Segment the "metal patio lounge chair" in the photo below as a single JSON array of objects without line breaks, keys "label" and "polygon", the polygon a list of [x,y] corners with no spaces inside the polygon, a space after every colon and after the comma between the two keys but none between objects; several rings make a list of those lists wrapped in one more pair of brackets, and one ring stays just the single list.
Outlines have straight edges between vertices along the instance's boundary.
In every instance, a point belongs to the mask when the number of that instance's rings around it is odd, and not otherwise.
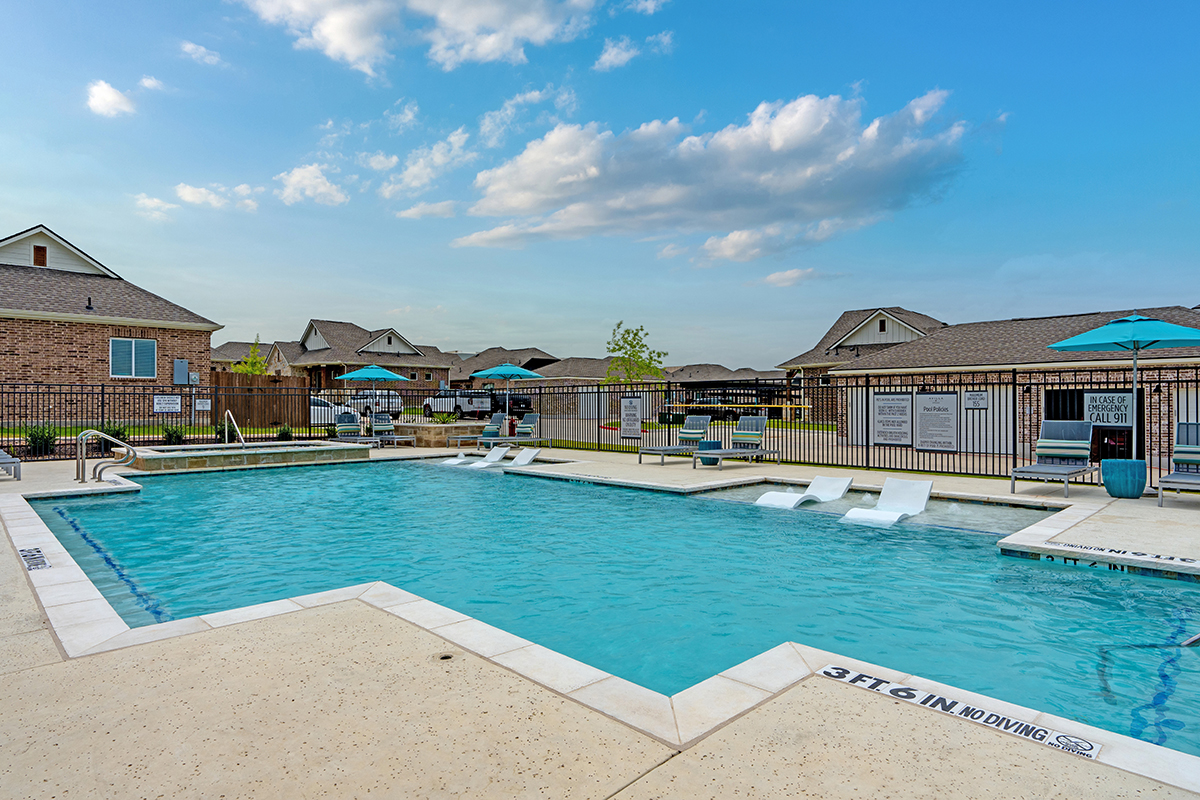
[{"label": "metal patio lounge chair", "polygon": [[888,527],[899,521],[918,514],[924,511],[932,488],[932,481],[920,481],[886,478],[881,492],[874,508],[853,508],[840,519],[844,522],[869,525],[879,527]]},{"label": "metal patio lounge chair", "polygon": [[491,439],[498,438],[507,415],[502,412],[493,414],[490,420],[484,427],[480,434],[476,434],[464,436],[448,437],[448,443],[453,442],[456,446],[461,447],[463,441],[468,441],[475,442],[478,448],[478,440],[486,438]]},{"label": "metal patio lounge chair", "polygon": [[693,452],[693,469],[695,469],[699,458],[714,458],[718,461],[716,465],[719,471],[725,458],[745,458],[748,463],[757,458],[772,454],[776,455],[776,463],[781,463],[781,451],[762,448],[762,442],[768,420],[767,416],[741,416],[732,435],[732,447],[723,449],[697,450]]},{"label": "metal patio lounge chair", "polygon": [[553,446],[550,438],[536,436],[536,430],[540,417],[540,413],[525,413],[521,422],[516,425],[515,436],[499,436],[493,439],[483,440],[481,437],[480,441],[490,446],[497,444],[521,444],[526,446],[536,443],[544,443],[548,446]]},{"label": "metal patio lounge chair", "polygon": [[372,416],[372,436],[378,440],[381,446],[388,444],[398,447],[402,443],[409,443],[416,448],[416,435],[396,435],[394,422],[388,413],[377,413]]},{"label": "metal patio lounge chair", "polygon": [[21,480],[21,460],[0,449],[0,471],[6,472],[14,479],[18,481]]},{"label": "metal patio lounge chair", "polygon": [[1017,479],[1063,480],[1064,485],[1064,497],[1069,497],[1069,481],[1073,478],[1086,476],[1098,472],[1099,467],[1091,463],[1092,437],[1093,422],[1082,421],[1045,420],[1041,423],[1040,436],[1035,447],[1036,463],[1012,469],[1010,477],[1010,493],[1015,493],[1015,483]]},{"label": "metal patio lounge chair", "polygon": [[357,415],[349,413],[337,414],[335,421],[335,435],[336,441],[371,445],[378,446],[380,440],[376,437],[361,435],[360,422]]},{"label": "metal patio lounge chair", "polygon": [[1200,490],[1200,422],[1179,422],[1172,457],[1172,472],[1160,478],[1158,484],[1158,506],[1163,506],[1164,489],[1174,489],[1177,495],[1180,490]]},{"label": "metal patio lounge chair", "polygon": [[642,463],[642,455],[647,454],[652,455],[656,454],[660,455],[660,465],[665,464],[665,455],[687,455],[696,450],[699,441],[705,438],[711,417],[704,415],[688,415],[685,420],[677,436],[678,444],[665,446],[653,446],[640,448],[638,454],[638,464]]},{"label": "metal patio lounge chair", "polygon": [[821,503],[833,501],[842,498],[850,487],[853,479],[849,477],[838,477],[816,476],[803,493],[770,491],[765,493],[755,501],[755,505],[759,505],[780,508],[795,508],[805,502],[814,501]]}]

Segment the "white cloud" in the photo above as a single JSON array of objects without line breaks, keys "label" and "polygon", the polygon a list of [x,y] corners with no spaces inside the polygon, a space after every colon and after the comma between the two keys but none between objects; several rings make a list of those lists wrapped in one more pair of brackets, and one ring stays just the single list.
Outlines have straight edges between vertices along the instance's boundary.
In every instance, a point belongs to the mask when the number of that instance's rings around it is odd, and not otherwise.
[{"label": "white cloud", "polygon": [[381,186],[379,190],[380,195],[386,198],[391,198],[401,191],[416,192],[428,188],[432,182],[443,174],[476,158],[478,153],[464,149],[469,138],[464,128],[460,127],[445,139],[431,146],[414,149],[407,157],[404,171]]},{"label": "white cloud", "polygon": [[651,15],[660,10],[669,0],[628,0],[624,5],[626,9],[647,15]]},{"label": "white cloud", "polygon": [[97,80],[88,85],[88,94],[87,105],[92,112],[102,116],[113,117],[123,114],[131,114],[135,112],[135,105],[127,96],[103,80]]},{"label": "white cloud", "polygon": [[[410,101],[397,111],[385,111],[384,116],[390,129],[395,133],[399,133],[415,126],[419,110],[418,102]],[[399,105],[405,98],[401,98],[394,105]]]},{"label": "white cloud", "polygon": [[653,52],[661,54],[668,54],[672,52],[674,47],[674,33],[671,31],[663,31],[661,33],[647,37],[646,42]]},{"label": "white cloud", "polygon": [[256,212],[259,206],[258,201],[248,198],[237,201],[236,206],[241,210],[248,212]]},{"label": "white cloud", "polygon": [[197,205],[208,205],[214,208],[223,208],[229,200],[208,188],[194,187],[184,183],[180,183],[174,188],[178,198],[187,203]]},{"label": "white cloud", "polygon": [[798,268],[770,274],[763,279],[764,284],[780,287],[788,287],[796,284],[816,277],[816,271],[812,268],[802,269]]},{"label": "white cloud", "polygon": [[374,153],[359,153],[357,157],[358,163],[371,169],[378,171],[386,171],[395,167],[399,161],[399,157],[395,155],[386,155],[381,150]]},{"label": "white cloud", "polygon": [[283,188],[275,190],[275,194],[288,206],[309,198],[320,204],[329,205],[339,205],[349,201],[349,197],[337,186],[328,180],[323,171],[328,165],[314,164],[299,166],[290,171],[279,174],[274,179],[283,182]]},{"label": "white cloud", "polygon": [[248,184],[243,183],[233,188],[231,192],[240,197],[247,197],[252,194],[256,194],[261,193],[265,190],[264,187],[252,187]]},{"label": "white cloud", "polygon": [[500,109],[487,112],[480,118],[480,137],[485,147],[493,148],[501,145],[507,132],[511,127],[523,107],[542,103],[552,98],[557,109],[569,114],[573,112],[577,104],[576,96],[572,90],[564,88],[555,91],[551,84],[544,89],[530,91],[518,94],[506,100]]},{"label": "white cloud", "polygon": [[915,100],[899,111],[862,124],[860,98],[802,96],[790,102],[761,103],[742,125],[731,125],[714,133],[692,136],[677,119],[649,122],[618,135],[592,124],[560,124],[506,163],[478,174],[474,183],[484,196],[469,210],[473,215],[509,217],[498,226],[456,240],[455,245],[518,247],[530,239],[574,239],[596,234],[712,233],[704,252],[711,258],[748,260],[804,243],[815,244],[840,231],[866,226],[912,203],[937,197],[959,170],[963,122],[934,123],[935,113],[947,94],[936,90]]},{"label": "white cloud", "polygon": [[658,250],[657,259],[670,259],[684,254],[688,252],[688,248],[673,243],[669,243]]},{"label": "white cloud", "polygon": [[180,207],[178,205],[140,193],[135,198],[135,203],[137,207],[137,214],[147,219],[158,222],[166,221],[171,219],[166,212]]},{"label": "white cloud", "polygon": [[151,76],[146,75],[139,81],[139,85],[146,89],[155,90],[162,90],[166,88],[163,82]]},{"label": "white cloud", "polygon": [[627,36],[623,36],[618,40],[606,39],[601,54],[591,68],[596,71],[609,71],[615,68],[623,66],[640,54],[640,50]]},{"label": "white cloud", "polygon": [[417,21],[417,33],[429,43],[428,57],[448,71],[465,62],[525,62],[524,44],[540,45],[572,39],[591,25],[589,13],[598,0],[241,0],[266,23],[284,26],[296,40],[296,47],[315,49],[372,77],[389,58],[392,32],[403,38],[402,17],[406,15]]},{"label": "white cloud", "polygon": [[421,202],[403,211],[397,212],[396,217],[407,219],[419,219],[428,217],[445,218],[455,217],[455,201],[444,201],[436,203],[429,203]]},{"label": "white cloud", "polygon": [[210,50],[200,45],[187,41],[182,41],[180,47],[182,52],[197,62],[212,66],[220,65],[223,63],[218,52]]}]

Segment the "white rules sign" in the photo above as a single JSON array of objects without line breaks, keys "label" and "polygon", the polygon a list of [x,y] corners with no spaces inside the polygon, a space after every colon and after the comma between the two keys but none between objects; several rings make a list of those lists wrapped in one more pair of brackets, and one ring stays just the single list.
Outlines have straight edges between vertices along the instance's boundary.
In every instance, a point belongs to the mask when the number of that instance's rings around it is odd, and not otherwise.
[{"label": "white rules sign", "polygon": [[1097,425],[1120,427],[1132,427],[1132,393],[1122,392],[1113,393],[1097,392],[1084,392],[1084,420],[1092,422]]},{"label": "white rules sign", "polygon": [[874,393],[873,398],[873,443],[877,445],[912,445],[912,395],[905,393]]},{"label": "white rules sign", "polygon": [[643,401],[641,397],[621,397],[620,402],[620,438],[625,439],[642,439],[641,429]]}]

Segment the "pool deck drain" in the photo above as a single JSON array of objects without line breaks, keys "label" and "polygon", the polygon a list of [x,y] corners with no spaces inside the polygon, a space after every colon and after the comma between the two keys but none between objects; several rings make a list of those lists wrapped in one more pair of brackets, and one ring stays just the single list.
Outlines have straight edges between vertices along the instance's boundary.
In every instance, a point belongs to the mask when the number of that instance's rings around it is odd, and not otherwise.
[{"label": "pool deck drain", "polygon": [[[85,796],[126,796],[157,791],[198,797],[220,790],[244,796],[306,795],[336,788],[344,797],[369,791],[446,796],[676,797],[775,796],[791,791],[829,797],[858,796],[872,789],[897,797],[1046,795],[1183,797],[1200,790],[1200,758],[789,642],[668,698],[386,584],[365,585],[128,630],[17,492],[58,495],[73,488],[61,464],[30,464],[23,485],[0,480],[0,516],[9,538],[0,557],[0,693],[8,713],[0,721],[0,741],[14,754],[0,784],[17,789],[13,796],[50,796],[49,785]],[[1200,499],[1184,497],[1159,510],[1151,500],[1111,502],[1100,490],[1082,488],[1062,512],[1016,535],[1027,552],[1094,547],[1172,557],[1175,571],[1200,554],[1186,534],[1200,516]],[[1100,746],[1096,762],[972,722],[859,688],[876,681],[889,681]],[[645,465],[625,454],[577,453],[578,461],[531,468],[568,479],[651,484],[680,491],[713,481],[715,473]],[[837,470],[769,465],[725,470],[721,485],[765,478],[802,482]],[[1001,482],[934,476],[935,492],[969,498],[1003,494]],[[448,687],[418,669],[446,651],[447,641],[464,652],[438,667],[470,678]],[[438,715],[444,727],[388,728],[414,715]],[[853,684],[819,673],[832,664],[868,677]],[[51,567],[27,570],[16,550],[38,550]],[[363,678],[365,689],[344,709],[347,673]],[[1037,503],[1055,501],[1053,493],[1031,483],[1020,496]],[[881,473],[853,472],[860,487],[882,484]],[[375,732],[353,715],[388,717]],[[133,733],[128,743],[109,737],[116,728]],[[257,708],[250,727],[243,716],[247,706]],[[77,766],[85,750],[90,772]],[[150,740],[137,727],[163,734]]]}]

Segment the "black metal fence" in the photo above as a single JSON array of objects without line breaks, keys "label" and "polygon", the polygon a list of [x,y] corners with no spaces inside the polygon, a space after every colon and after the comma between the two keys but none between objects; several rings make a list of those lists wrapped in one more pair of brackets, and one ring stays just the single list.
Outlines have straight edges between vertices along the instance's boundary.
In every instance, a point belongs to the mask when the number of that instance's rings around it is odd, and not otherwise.
[{"label": "black metal fence", "polygon": [[[1094,420],[1093,459],[1133,457],[1133,425],[1137,424],[1137,456],[1148,459],[1152,485],[1169,466],[1176,422],[1200,420],[1200,378],[1195,367],[1142,369],[1136,403],[1132,400],[1130,370],[1026,371],[899,375],[817,376],[785,381],[512,387],[540,418],[539,435],[551,438],[556,447],[631,452],[642,446],[673,444],[686,414],[710,415],[709,437],[728,445],[738,417],[751,413],[769,417],[765,445],[780,450],[784,461],[834,466],[1005,477],[1013,467],[1031,462],[1042,419],[1090,419]],[[247,440],[328,438],[336,415],[350,403],[363,413],[368,408],[345,390],[312,391],[300,388],[245,389],[222,387],[0,385],[0,448],[24,459],[74,458],[74,435],[87,427],[100,428],[136,445],[215,442],[226,410],[231,411]],[[388,388],[387,399],[369,410],[386,411],[399,422],[423,422],[430,391]]]}]

